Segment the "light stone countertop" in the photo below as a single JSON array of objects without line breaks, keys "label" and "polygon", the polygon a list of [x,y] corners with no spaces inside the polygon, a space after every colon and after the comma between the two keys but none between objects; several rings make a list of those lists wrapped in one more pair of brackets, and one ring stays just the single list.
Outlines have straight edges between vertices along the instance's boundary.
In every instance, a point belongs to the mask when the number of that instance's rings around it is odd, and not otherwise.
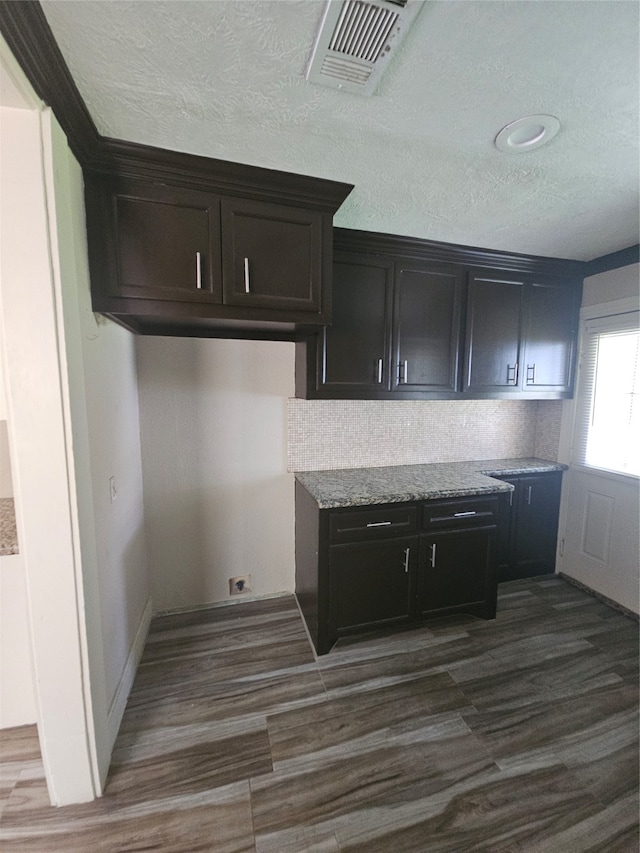
[{"label": "light stone countertop", "polygon": [[501,459],[379,467],[300,472],[295,473],[296,479],[316,501],[320,509],[415,501],[439,498],[450,498],[513,491],[512,485],[493,478],[493,476],[509,476],[567,470],[567,465],[535,458],[509,458]]},{"label": "light stone countertop", "polygon": [[5,556],[19,553],[16,525],[14,503],[14,498],[0,498],[0,556]]}]

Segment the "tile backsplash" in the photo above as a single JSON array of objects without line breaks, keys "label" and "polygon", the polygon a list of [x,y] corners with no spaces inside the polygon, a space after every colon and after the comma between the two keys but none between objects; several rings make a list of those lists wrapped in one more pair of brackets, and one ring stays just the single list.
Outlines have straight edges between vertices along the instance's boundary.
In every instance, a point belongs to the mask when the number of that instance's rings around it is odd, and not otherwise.
[{"label": "tile backsplash", "polygon": [[288,469],[292,471],[319,470],[497,458],[538,456],[555,461],[557,457],[562,402],[558,401],[483,400],[467,401],[353,401],[288,399]]}]

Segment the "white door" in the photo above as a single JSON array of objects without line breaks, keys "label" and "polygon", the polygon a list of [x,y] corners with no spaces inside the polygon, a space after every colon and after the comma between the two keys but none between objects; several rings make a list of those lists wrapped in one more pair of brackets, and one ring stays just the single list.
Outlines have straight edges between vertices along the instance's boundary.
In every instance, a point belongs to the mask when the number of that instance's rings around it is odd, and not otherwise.
[{"label": "white door", "polygon": [[626,311],[606,316],[593,316],[604,311],[602,307],[594,306],[582,312],[580,365],[574,409],[574,421],[570,465],[564,479],[560,542],[559,570],[636,613],[639,609],[639,575],[640,391],[640,336],[638,311]]}]

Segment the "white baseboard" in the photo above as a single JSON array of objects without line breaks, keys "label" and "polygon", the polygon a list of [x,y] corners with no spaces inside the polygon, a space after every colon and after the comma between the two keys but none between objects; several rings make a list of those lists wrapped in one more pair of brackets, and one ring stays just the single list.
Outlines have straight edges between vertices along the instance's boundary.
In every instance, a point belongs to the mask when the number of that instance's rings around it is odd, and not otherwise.
[{"label": "white baseboard", "polygon": [[108,712],[107,721],[110,749],[112,749],[116,739],[141,656],[143,652],[149,630],[152,614],[152,601],[149,596],[143,610],[137,631],[116,690]]}]

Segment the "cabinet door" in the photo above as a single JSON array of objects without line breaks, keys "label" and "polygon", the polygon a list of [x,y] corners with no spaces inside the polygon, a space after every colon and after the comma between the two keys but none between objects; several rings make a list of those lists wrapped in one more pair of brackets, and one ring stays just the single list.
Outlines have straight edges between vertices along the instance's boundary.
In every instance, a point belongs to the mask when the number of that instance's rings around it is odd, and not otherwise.
[{"label": "cabinet door", "polygon": [[487,618],[495,618],[497,588],[495,549],[496,527],[491,526],[434,533],[421,537],[421,549],[418,600],[418,614],[423,617],[458,612],[467,612]]},{"label": "cabinet door", "polygon": [[516,516],[512,528],[510,572],[511,579],[555,572],[555,564],[561,482],[561,472],[524,476],[517,479],[514,499]]},{"label": "cabinet door", "polygon": [[553,391],[570,393],[572,389],[578,313],[577,289],[572,282],[558,283],[536,283],[528,287],[525,311],[525,344],[522,368],[523,390],[540,391]]},{"label": "cabinet door", "polygon": [[333,299],[332,324],[319,333],[317,367],[318,372],[317,383],[319,389],[326,389],[337,396],[350,397],[370,397],[389,388],[390,338],[390,317],[392,286],[392,262],[382,258],[353,255],[349,253],[336,253],[333,269]]},{"label": "cabinet door", "polygon": [[449,269],[423,264],[410,264],[398,261],[395,266],[394,303],[392,390],[407,391],[455,391],[457,387],[458,355],[460,336],[461,275]]},{"label": "cabinet door", "polygon": [[322,236],[323,218],[321,213],[297,208],[242,199],[224,199],[222,205],[223,299],[224,304],[292,312],[321,313],[322,260]]},{"label": "cabinet door", "polygon": [[116,273],[110,277],[111,295],[175,301],[220,301],[219,202],[218,198],[179,189],[158,188],[154,185],[119,183],[111,199],[114,233],[106,238],[112,242],[112,260]]},{"label": "cabinet door", "polygon": [[330,633],[344,633],[409,621],[413,612],[413,600],[415,595],[413,588],[418,556],[418,536],[331,546],[329,556]]},{"label": "cabinet door", "polygon": [[524,282],[508,278],[471,274],[468,287],[467,328],[463,391],[490,392],[507,391],[518,388],[519,378],[520,332],[524,287]]}]

